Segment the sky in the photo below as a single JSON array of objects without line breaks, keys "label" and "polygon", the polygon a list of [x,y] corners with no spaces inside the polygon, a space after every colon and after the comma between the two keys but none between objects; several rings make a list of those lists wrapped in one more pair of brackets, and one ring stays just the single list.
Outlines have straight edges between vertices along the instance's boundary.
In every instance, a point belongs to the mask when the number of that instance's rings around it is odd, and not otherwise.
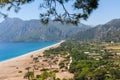
[{"label": "sky", "polygon": [[117,19],[120,18],[120,0],[100,0],[99,3],[99,7],[94,11],[93,12],[90,16],[88,20],[86,21],[82,21],[83,23],[91,25],[95,25],[104,24],[109,21],[113,19]]},{"label": "sky", "polygon": [[[120,18],[120,0],[99,0],[99,5],[97,9],[93,11],[93,12],[86,21],[82,20],[80,22],[85,24],[87,25],[91,25],[96,26],[94,25],[104,24],[109,21],[113,19],[117,19]],[[14,10],[9,11],[9,12],[4,9],[1,10],[2,12],[7,13],[10,18],[18,17],[19,18],[24,20],[39,19],[39,15],[40,11],[43,11],[39,8],[40,4],[39,0],[35,0],[35,1],[29,4],[23,5],[17,14],[16,12],[15,14]],[[71,10],[72,13],[73,9],[69,9],[69,4],[67,7],[70,11]],[[1,23],[4,19],[0,17],[0,21]],[[61,11],[60,9],[59,11]]]}]

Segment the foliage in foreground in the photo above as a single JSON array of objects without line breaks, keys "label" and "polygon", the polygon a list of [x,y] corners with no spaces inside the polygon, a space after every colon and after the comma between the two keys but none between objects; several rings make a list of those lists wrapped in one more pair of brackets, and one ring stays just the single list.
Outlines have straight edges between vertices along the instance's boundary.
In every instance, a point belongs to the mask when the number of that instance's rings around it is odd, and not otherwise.
[{"label": "foliage in foreground", "polygon": [[[54,21],[58,21],[62,23],[71,23],[76,25],[78,24],[80,19],[84,19],[86,20],[92,12],[92,11],[98,7],[98,1],[100,0],[73,0],[75,1],[67,0],[46,0],[40,1],[42,0],[38,1],[40,2],[40,8],[43,8],[44,10],[44,11],[40,13],[40,17],[42,22],[46,24],[50,21],[48,20],[51,20],[51,17]],[[0,9],[1,8],[7,7],[7,10],[10,11],[12,9],[14,9],[16,13],[17,12],[21,9],[21,6],[34,1],[36,0],[0,0],[0,7],[1,5]],[[68,7],[74,8],[72,9],[76,10],[71,12],[67,7],[69,3],[71,5]],[[0,15],[3,15],[5,18],[7,15],[0,11]],[[57,10],[58,8],[61,9],[62,12],[59,12],[59,10]]]}]

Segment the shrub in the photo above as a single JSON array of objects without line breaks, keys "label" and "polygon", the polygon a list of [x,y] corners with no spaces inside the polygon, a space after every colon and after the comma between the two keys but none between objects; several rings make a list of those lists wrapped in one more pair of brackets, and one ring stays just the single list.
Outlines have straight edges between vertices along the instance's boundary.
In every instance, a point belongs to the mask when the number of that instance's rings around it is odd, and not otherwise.
[{"label": "shrub", "polygon": [[22,73],[22,71],[18,71],[18,73]]}]

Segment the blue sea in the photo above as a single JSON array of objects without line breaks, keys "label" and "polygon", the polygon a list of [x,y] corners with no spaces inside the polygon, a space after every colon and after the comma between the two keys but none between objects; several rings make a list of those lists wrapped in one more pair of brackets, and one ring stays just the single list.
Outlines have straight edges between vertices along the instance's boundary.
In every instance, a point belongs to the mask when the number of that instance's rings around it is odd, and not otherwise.
[{"label": "blue sea", "polygon": [[6,60],[20,56],[32,51],[33,51],[46,47],[54,44],[58,42],[56,41],[50,41],[48,42],[27,42],[13,43],[0,43],[0,62]]}]

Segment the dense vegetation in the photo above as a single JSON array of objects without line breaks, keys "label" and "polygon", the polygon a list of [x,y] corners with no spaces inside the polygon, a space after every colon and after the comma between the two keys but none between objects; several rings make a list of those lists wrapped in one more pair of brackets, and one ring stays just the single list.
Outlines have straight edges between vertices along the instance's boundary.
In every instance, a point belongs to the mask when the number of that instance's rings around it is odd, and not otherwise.
[{"label": "dense vegetation", "polygon": [[[45,57],[46,56],[50,56],[51,54],[58,55],[63,55],[63,56],[69,53],[69,54],[72,58],[72,62],[70,66],[69,71],[74,74],[74,76],[73,80],[119,80],[120,78],[120,67],[119,63],[120,64],[119,60],[120,60],[118,56],[120,55],[117,55],[110,50],[105,48],[109,45],[111,46],[115,45],[113,44],[118,45],[119,43],[117,44],[113,43],[115,44],[107,43],[98,43],[88,42],[72,41],[68,41],[63,43],[62,42],[61,46],[55,49],[48,50],[44,52]],[[114,58],[115,57],[117,58]]]},{"label": "dense vegetation", "polygon": [[55,77],[55,73],[53,72],[49,72],[45,71],[39,75],[36,75],[36,78],[34,77],[34,73],[30,72],[26,73],[24,77],[25,78],[27,79],[28,77],[28,80],[60,80],[60,79]]}]

